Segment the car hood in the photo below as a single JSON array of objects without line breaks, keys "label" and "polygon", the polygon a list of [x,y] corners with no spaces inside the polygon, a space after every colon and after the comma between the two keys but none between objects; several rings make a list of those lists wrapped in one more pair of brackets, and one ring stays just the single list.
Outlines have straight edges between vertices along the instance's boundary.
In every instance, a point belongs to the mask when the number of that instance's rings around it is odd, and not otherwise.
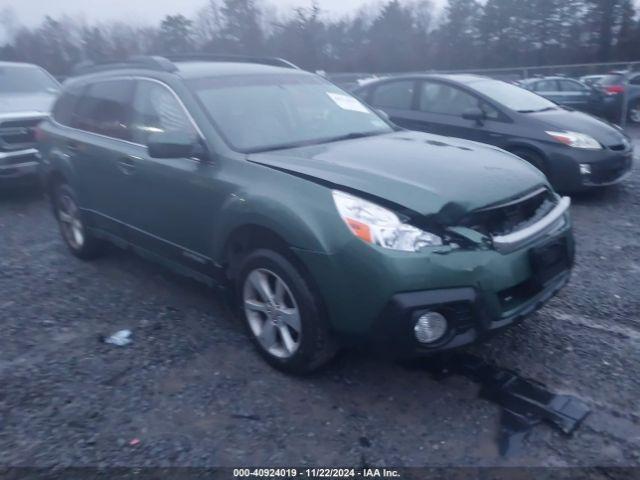
[{"label": "car hood", "polygon": [[0,94],[0,114],[6,114],[30,112],[35,112],[47,114],[51,111],[52,105],[56,97],[54,94],[45,92],[40,93],[26,94]]},{"label": "car hood", "polygon": [[582,112],[563,109],[557,109],[548,111],[526,114],[526,115],[541,122],[546,130],[563,131],[572,131],[589,135],[605,146],[618,145],[623,143],[624,136],[622,132],[609,123],[588,114]]},{"label": "car hood", "polygon": [[372,137],[249,155],[250,161],[328,184],[333,188],[341,188],[361,192],[411,210],[425,216],[436,216],[439,223],[451,225],[470,211],[515,198],[548,183],[543,174],[526,162],[498,148],[465,140],[416,132],[403,131]]}]

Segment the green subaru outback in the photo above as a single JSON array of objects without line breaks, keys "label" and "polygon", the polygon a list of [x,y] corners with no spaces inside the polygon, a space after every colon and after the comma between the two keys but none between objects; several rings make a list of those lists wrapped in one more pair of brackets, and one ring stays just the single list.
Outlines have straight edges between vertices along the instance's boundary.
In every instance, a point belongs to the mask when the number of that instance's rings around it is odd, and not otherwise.
[{"label": "green subaru outback", "polygon": [[307,372],[327,362],[339,346],[361,341],[401,356],[426,355],[472,343],[524,318],[546,303],[568,281],[574,254],[568,199],[557,196],[539,170],[505,151],[479,143],[399,129],[353,97],[317,75],[302,71],[284,61],[260,59],[142,57],[120,64],[94,66],[66,84],[51,117],[40,126],[41,171],[64,239],[73,254],[85,260],[96,256],[106,241],[129,247],[209,284],[231,286],[248,332],[261,354],[273,365],[288,372]]}]

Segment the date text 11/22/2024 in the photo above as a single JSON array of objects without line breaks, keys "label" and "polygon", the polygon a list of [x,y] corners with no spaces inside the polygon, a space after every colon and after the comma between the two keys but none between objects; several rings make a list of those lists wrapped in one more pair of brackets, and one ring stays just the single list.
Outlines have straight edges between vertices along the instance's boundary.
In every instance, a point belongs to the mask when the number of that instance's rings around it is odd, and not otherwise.
[{"label": "date text 11/22/2024", "polygon": [[233,469],[233,478],[309,478],[313,479],[328,478],[399,478],[400,474],[397,470],[382,468],[364,468],[360,469],[348,468],[308,468],[304,469],[286,468],[265,468],[267,469],[258,468],[254,469],[248,468]]}]

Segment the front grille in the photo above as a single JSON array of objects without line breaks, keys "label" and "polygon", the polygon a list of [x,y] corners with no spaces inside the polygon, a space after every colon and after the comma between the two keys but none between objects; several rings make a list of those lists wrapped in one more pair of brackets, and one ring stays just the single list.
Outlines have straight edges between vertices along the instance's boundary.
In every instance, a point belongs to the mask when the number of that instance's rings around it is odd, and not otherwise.
[{"label": "front grille", "polygon": [[511,202],[493,206],[473,212],[463,220],[462,225],[475,230],[486,235],[495,236],[505,235],[523,229],[545,217],[557,204],[557,199],[549,189],[543,188]]},{"label": "front grille", "polygon": [[42,118],[34,118],[30,119],[15,120],[0,122],[0,149],[7,151],[30,148],[34,147],[36,142],[35,135],[35,128],[42,120]]}]

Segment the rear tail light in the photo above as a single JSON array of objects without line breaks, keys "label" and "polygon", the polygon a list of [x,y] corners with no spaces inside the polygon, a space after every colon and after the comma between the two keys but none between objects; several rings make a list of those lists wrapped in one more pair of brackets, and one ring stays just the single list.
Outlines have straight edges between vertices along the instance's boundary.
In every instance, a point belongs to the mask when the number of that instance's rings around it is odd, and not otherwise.
[{"label": "rear tail light", "polygon": [[609,85],[611,86],[606,86],[604,89],[606,94],[610,95],[614,95],[624,93],[624,86],[620,85]]}]

